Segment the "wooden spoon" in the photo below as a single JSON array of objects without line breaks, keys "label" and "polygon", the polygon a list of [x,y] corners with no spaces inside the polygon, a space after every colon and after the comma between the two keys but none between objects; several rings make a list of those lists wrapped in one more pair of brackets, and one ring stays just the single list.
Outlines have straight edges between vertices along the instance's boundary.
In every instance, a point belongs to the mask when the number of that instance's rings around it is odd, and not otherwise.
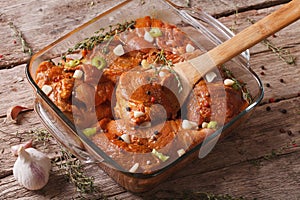
[{"label": "wooden spoon", "polygon": [[202,77],[216,66],[221,65],[241,53],[245,50],[253,46],[269,36],[282,29],[288,25],[296,21],[300,18],[300,0],[293,0],[276,11],[269,15],[252,25],[242,31],[230,39],[216,47],[206,53],[187,61],[175,64],[174,69],[178,74],[184,87],[180,95],[181,103],[187,98],[192,86]]}]

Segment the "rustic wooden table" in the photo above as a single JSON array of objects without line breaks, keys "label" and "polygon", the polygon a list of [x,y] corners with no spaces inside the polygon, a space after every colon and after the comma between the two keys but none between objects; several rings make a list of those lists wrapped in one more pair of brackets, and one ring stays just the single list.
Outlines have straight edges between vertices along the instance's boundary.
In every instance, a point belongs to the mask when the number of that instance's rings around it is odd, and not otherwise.
[{"label": "rustic wooden table", "polygon": [[[57,167],[53,167],[48,184],[41,191],[29,191],[21,187],[13,178],[12,167],[17,157],[11,156],[10,146],[35,137],[34,146],[49,155],[54,162],[61,149],[52,138],[40,142],[35,134],[44,128],[37,115],[32,109],[20,115],[17,124],[4,122],[8,108],[18,105],[22,105],[31,108],[35,97],[32,89],[26,79],[24,71],[29,57],[28,52],[23,52],[24,43],[19,38],[23,38],[32,51],[36,52],[42,48],[115,4],[117,0],[99,0],[95,1],[89,0],[73,1],[69,0],[13,0],[0,2],[0,140],[0,199],[70,199],[80,197],[84,197],[88,199],[99,199],[103,198],[114,199],[193,199],[220,197],[225,195],[224,199],[236,198],[255,199],[300,199],[300,59],[300,21],[297,22],[282,30],[272,37],[250,49],[251,55],[251,67],[263,81],[265,88],[265,95],[261,104],[257,108],[251,118],[242,125],[229,137],[219,143],[208,156],[200,160],[196,160],[185,168],[151,191],[141,194],[134,194],[127,192],[96,166],[92,165],[84,166],[89,176],[93,176],[96,191],[88,195],[78,193],[73,183],[69,182]],[[278,8],[288,0],[249,0],[245,1],[233,0],[191,0],[190,3],[193,8],[199,7],[217,18],[236,33],[250,25],[249,20],[258,20]],[[288,64],[289,56],[293,56],[296,64]],[[184,5],[188,1],[178,0],[174,2]]]}]

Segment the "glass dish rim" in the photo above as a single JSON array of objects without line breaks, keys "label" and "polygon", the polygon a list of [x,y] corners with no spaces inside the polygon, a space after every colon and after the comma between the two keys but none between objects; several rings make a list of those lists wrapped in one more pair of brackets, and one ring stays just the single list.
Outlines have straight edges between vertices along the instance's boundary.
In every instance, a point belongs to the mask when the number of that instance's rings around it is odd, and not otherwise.
[{"label": "glass dish rim", "polygon": [[[74,135],[80,139],[84,143],[96,153],[104,160],[103,162],[107,163],[112,166],[116,169],[125,174],[137,178],[148,178],[159,175],[190,155],[199,149],[204,142],[199,143],[185,154],[166,166],[160,169],[148,174],[140,173],[134,173],[128,172],[121,167],[119,165],[115,160],[111,158],[101,149],[90,140],[83,132],[78,130],[72,122],[66,116],[49,98],[38,86],[31,75],[30,70],[33,61],[40,56],[61,42],[75,33],[85,28],[89,25],[100,19],[104,16],[130,2],[135,0],[125,0],[108,10],[100,14],[94,18],[85,23],[66,34],[40,50],[31,57],[27,63],[25,70],[26,77],[38,96],[45,102],[72,131]],[[247,60],[247,66],[242,66],[249,71],[255,80],[259,87],[259,94],[254,101],[235,117],[226,124],[217,130],[205,140],[209,141],[221,134],[225,130],[232,126],[235,122],[252,110],[256,106],[260,103],[263,98],[264,94],[264,89],[261,81],[257,74],[250,68],[248,63],[250,58],[249,53],[249,49],[237,56]],[[211,21],[210,25],[213,25],[215,28],[215,23],[230,34],[234,35],[228,28],[219,21],[201,10],[201,14],[210,19]],[[166,2],[176,10],[179,10],[168,0],[159,0],[162,2]],[[222,34],[230,38],[230,36],[223,32]],[[193,18],[189,13],[184,13],[186,14]],[[88,154],[92,157],[94,156]]]}]

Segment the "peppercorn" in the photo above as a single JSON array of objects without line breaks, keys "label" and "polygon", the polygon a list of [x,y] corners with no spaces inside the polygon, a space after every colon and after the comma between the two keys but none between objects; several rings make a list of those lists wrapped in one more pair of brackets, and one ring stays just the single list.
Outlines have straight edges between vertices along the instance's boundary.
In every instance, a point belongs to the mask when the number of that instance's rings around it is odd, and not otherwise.
[{"label": "peppercorn", "polygon": [[288,130],[287,133],[290,137],[292,134],[293,134],[291,130]]},{"label": "peppercorn", "polygon": [[287,110],[285,109],[280,109],[280,112],[284,114],[288,113],[287,112]]},{"label": "peppercorn", "polygon": [[262,64],[261,69],[264,70],[265,70],[265,68]]},{"label": "peppercorn", "polygon": [[131,110],[131,108],[130,107],[126,107],[126,111],[130,112]]},{"label": "peppercorn", "polygon": [[266,108],[266,111],[270,111],[271,109],[270,105],[269,107],[268,105]]},{"label": "peppercorn", "polygon": [[154,135],[158,135],[159,133],[160,132],[156,130],[155,132],[154,130]]},{"label": "peppercorn", "polygon": [[147,96],[148,95],[151,95],[151,91],[147,90],[149,91],[146,91]]},{"label": "peppercorn", "polygon": [[266,83],[266,87],[270,87],[270,84],[268,83]]},{"label": "peppercorn", "polygon": [[123,139],[119,136],[116,138],[121,141],[123,141]]},{"label": "peppercorn", "polygon": [[279,80],[281,81],[279,82],[284,83],[284,80],[282,79]]},{"label": "peppercorn", "polygon": [[285,133],[286,131],[282,128],[279,129],[280,133]]}]

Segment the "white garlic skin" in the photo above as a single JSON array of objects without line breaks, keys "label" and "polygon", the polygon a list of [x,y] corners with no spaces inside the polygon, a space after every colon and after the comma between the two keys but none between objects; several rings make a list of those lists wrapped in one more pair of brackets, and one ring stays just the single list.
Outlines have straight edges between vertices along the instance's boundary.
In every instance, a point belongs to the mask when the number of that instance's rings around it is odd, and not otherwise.
[{"label": "white garlic skin", "polygon": [[49,179],[49,175],[51,167],[51,162],[49,158],[43,153],[33,148],[29,148],[25,149],[21,146],[19,150],[18,157],[13,167],[13,174],[15,178],[21,185],[29,190],[38,190],[44,187],[47,183]]}]

